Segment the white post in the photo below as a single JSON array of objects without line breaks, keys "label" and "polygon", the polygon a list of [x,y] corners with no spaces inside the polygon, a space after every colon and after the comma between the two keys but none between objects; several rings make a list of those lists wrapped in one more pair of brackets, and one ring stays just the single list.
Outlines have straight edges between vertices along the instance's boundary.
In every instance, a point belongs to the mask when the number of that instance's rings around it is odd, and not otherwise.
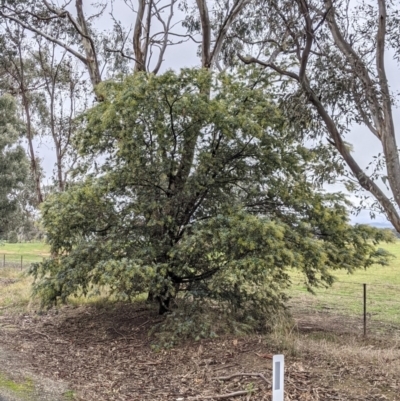
[{"label": "white post", "polygon": [[273,355],[273,370],[272,393],[272,401],[284,401],[284,355]]}]

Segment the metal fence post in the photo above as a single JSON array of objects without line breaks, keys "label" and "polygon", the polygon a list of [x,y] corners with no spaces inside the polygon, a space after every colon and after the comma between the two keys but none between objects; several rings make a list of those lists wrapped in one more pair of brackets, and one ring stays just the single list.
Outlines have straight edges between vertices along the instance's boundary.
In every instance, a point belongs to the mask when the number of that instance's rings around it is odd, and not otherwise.
[{"label": "metal fence post", "polygon": [[367,300],[367,285],[365,282],[363,285],[363,307],[364,331],[364,336],[366,336],[367,332],[366,328],[367,322],[366,302]]},{"label": "metal fence post", "polygon": [[5,262],[6,264],[5,259],[6,257],[4,253],[3,255],[3,266],[5,269]]},{"label": "metal fence post", "polygon": [[21,265],[20,266],[22,271],[23,267],[23,257],[21,254]]}]

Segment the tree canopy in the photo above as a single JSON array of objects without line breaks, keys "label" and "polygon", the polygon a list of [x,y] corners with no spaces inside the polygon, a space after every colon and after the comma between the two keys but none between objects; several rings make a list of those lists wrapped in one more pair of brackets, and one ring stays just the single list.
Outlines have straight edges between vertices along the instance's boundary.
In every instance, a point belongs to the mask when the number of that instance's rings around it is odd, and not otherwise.
[{"label": "tree canopy", "polygon": [[35,289],[47,303],[75,294],[88,294],[94,286],[104,286],[118,298],[127,300],[146,291],[158,300],[161,314],[170,309],[170,299],[181,293],[198,300],[207,298],[220,302],[233,309],[246,306],[260,313],[282,304],[285,298],[284,291],[290,282],[289,271],[293,268],[303,272],[307,286],[328,285],[333,281],[332,273],[336,268],[351,271],[376,263],[385,263],[387,255],[375,247],[376,241],[390,239],[386,232],[366,226],[349,224],[344,195],[327,194],[320,190],[315,178],[322,169],[326,175],[336,166],[321,158],[321,152],[306,148],[297,138],[270,95],[268,77],[261,79],[258,71],[246,70],[237,76],[214,74],[206,70],[187,69],[177,73],[170,71],[160,76],[139,72],[121,81],[106,81],[97,88],[104,100],[84,114],[80,131],[73,140],[82,160],[75,172],[76,182],[64,192],[51,195],[42,208],[43,221],[51,248],[52,257],[34,266],[32,272],[36,278]]}]

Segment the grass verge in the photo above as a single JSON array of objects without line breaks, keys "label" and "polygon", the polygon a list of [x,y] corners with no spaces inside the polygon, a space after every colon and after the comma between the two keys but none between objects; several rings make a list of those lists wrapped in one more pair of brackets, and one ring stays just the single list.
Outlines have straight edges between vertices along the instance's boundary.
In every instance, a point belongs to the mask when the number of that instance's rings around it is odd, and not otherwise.
[{"label": "grass verge", "polygon": [[25,379],[24,381],[18,382],[11,379],[0,373],[0,390],[5,390],[13,395],[17,396],[21,399],[27,400],[30,399],[34,392],[34,385],[31,379]]},{"label": "grass verge", "polygon": [[31,297],[31,286],[33,279],[24,272],[19,271],[13,268],[0,268],[0,315],[2,315],[5,311],[12,312],[10,311],[19,312],[27,310],[32,302]]}]

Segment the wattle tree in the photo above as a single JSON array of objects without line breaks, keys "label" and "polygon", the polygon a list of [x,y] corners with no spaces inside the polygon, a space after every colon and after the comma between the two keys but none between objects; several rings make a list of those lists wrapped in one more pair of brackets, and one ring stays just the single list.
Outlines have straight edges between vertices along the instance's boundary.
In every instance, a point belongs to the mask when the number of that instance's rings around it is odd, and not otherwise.
[{"label": "wattle tree", "polygon": [[81,158],[74,181],[65,192],[51,195],[42,206],[42,215],[52,257],[33,266],[32,273],[36,277],[35,290],[47,304],[72,295],[89,294],[92,288],[102,286],[119,299],[128,300],[146,292],[158,301],[161,315],[171,309],[171,299],[182,294],[191,302],[208,300],[231,311],[245,310],[248,315],[262,316],[284,304],[291,268],[303,272],[306,286],[331,285],[335,269],[344,269],[350,272],[377,263],[386,263],[387,254],[375,246],[378,241],[392,238],[387,232],[367,226],[349,224],[344,195],[324,193],[319,180],[321,174],[327,177],[340,167],[326,148],[309,149],[300,142],[270,96],[268,79],[259,79],[260,73],[255,70],[245,70],[235,76],[187,69],[178,73],[168,72],[160,76],[139,72],[119,82],[103,82],[98,89],[104,100],[83,115],[81,129],[74,139]]}]

